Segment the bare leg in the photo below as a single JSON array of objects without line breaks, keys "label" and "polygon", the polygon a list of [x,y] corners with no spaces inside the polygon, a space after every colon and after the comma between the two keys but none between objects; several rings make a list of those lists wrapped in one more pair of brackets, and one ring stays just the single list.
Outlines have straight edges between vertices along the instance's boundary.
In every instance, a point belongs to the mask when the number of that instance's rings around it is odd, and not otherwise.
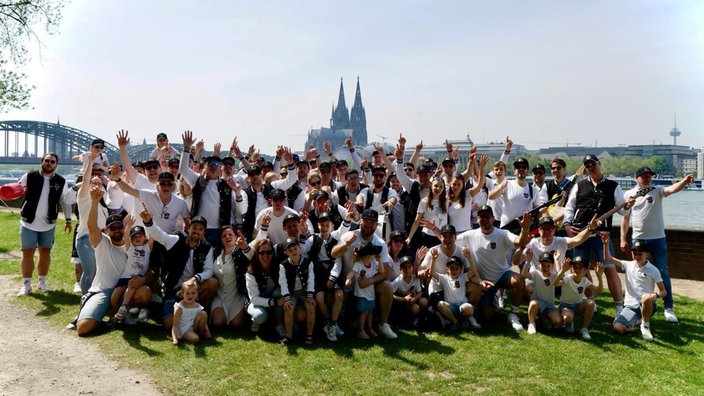
[{"label": "bare leg", "polygon": [[39,276],[46,276],[48,273],[51,261],[51,248],[43,248],[39,247],[39,258],[37,266],[37,271]]},{"label": "bare leg", "polygon": [[25,278],[31,278],[33,274],[34,270],[34,254],[37,248],[29,248],[31,249],[26,249],[22,251],[21,269],[22,277]]},{"label": "bare leg", "polygon": [[607,283],[614,302],[622,302],[623,300],[622,287],[620,279],[617,272],[615,268],[604,268],[604,272],[606,277]]}]

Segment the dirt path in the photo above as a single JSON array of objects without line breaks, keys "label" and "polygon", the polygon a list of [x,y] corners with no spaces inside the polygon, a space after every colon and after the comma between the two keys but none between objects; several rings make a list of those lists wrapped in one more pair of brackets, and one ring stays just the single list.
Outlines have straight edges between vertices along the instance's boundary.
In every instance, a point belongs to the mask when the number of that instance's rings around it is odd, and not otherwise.
[{"label": "dirt path", "polygon": [[0,276],[0,317],[2,321],[3,335],[0,340],[0,395],[60,394],[103,395],[139,394],[140,396],[161,395],[151,380],[144,375],[122,367],[105,356],[93,342],[78,337],[74,332],[58,328],[24,308],[9,301],[15,296],[18,285],[10,276]]}]

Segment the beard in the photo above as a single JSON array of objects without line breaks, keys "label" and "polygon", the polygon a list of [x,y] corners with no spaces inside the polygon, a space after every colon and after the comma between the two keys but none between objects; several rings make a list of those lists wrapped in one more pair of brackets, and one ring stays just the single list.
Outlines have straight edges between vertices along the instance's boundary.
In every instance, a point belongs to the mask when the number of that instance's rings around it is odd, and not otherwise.
[{"label": "beard", "polygon": [[121,242],[123,241],[124,233],[121,231],[117,231],[110,233],[110,236],[111,242],[115,243],[117,242]]}]

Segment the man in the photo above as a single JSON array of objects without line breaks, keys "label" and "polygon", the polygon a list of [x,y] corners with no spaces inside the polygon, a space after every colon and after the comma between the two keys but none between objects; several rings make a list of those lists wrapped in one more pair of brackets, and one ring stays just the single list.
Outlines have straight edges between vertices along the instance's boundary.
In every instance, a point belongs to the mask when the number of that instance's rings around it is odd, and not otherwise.
[{"label": "man", "polygon": [[499,289],[513,288],[511,312],[508,316],[508,323],[517,331],[524,330],[518,318],[518,308],[522,302],[525,282],[519,274],[511,271],[511,267],[507,260],[507,256],[512,249],[526,245],[530,238],[529,231],[532,219],[528,213],[524,213],[520,221],[521,231],[518,236],[505,230],[494,227],[495,220],[491,206],[483,205],[478,211],[479,229],[468,230],[457,237],[457,246],[469,248],[481,280],[479,284],[470,283],[470,303],[480,308],[485,319],[490,319],[495,312],[494,297]]},{"label": "man", "polygon": [[254,229],[254,238],[256,238],[258,231],[263,230],[262,226],[265,215],[271,218],[268,224],[268,238],[275,244],[284,244],[287,238],[284,221],[288,214],[292,214],[299,220],[298,213],[285,205],[286,197],[286,193],[281,189],[275,188],[269,195],[269,203],[271,206],[261,211],[256,217]]},{"label": "man", "polygon": [[[687,184],[695,182],[692,175],[687,175],[679,182],[666,187],[658,186],[644,196],[636,198],[631,214],[623,217],[621,225],[621,250],[626,251],[628,247],[627,237],[629,224],[632,224],[633,230],[632,239],[641,241],[652,256],[652,264],[659,270],[667,293],[664,297],[664,314],[668,322],[678,323],[673,307],[672,289],[667,260],[668,251],[665,230],[662,203],[663,199],[684,189]],[[636,194],[638,190],[652,186],[652,180],[654,173],[648,166],[637,169],[636,176],[637,185],[632,189],[626,192],[624,198],[628,199]]]},{"label": "man", "polygon": [[[594,155],[586,155],[583,161],[588,177],[577,182],[570,192],[565,208],[564,227],[569,237],[574,237],[586,226],[594,215],[602,216],[615,207],[625,203],[624,208],[617,212],[622,216],[628,215],[636,199],[631,198],[625,202],[623,193],[617,182],[606,178],[602,173],[599,159]],[[574,249],[573,255],[582,257],[588,264],[591,260],[591,253],[593,249],[599,262],[604,263],[604,270],[611,295],[614,301],[617,316],[623,307],[622,285],[614,265],[605,261],[602,252],[602,239],[593,235],[587,241]],[[612,215],[602,221],[597,230],[607,232],[612,228]],[[609,249],[613,256],[613,246],[609,242]]]},{"label": "man", "polygon": [[532,168],[533,182],[534,186],[542,193],[544,192],[547,198],[547,190],[545,188],[545,180],[546,172],[545,168],[543,164],[537,164]]},{"label": "man", "polygon": [[51,250],[53,246],[55,227],[59,209],[59,201],[62,201],[64,214],[66,220],[64,230],[71,233],[71,207],[73,195],[64,178],[55,173],[59,160],[58,155],[54,153],[47,153],[42,156],[39,171],[31,171],[20,177],[19,184],[26,188],[25,199],[21,210],[20,233],[22,255],[21,268],[23,283],[17,295],[23,296],[32,292],[31,283],[35,266],[34,261],[35,250],[39,249],[39,259],[37,264],[38,280],[38,289],[42,291],[52,291],[45,281],[51,261]]},{"label": "man", "polygon": [[[319,232],[318,223],[320,214],[325,213],[333,224],[333,230],[338,229],[342,223],[348,212],[346,208],[338,204],[331,200],[329,195],[325,190],[314,192],[313,203],[313,207],[308,214],[308,220],[314,232]],[[348,206],[352,206],[351,203],[348,203]]]},{"label": "man", "polygon": [[[380,246],[382,249],[380,255],[382,263],[385,267],[384,273],[376,275],[372,280],[375,285],[375,291],[379,298],[377,299],[379,308],[379,330],[385,337],[396,340],[397,336],[393,331],[389,325],[388,320],[393,300],[393,293],[391,283],[387,278],[386,274],[391,272],[390,262],[391,258],[388,253],[388,246],[380,237],[375,234],[377,227],[379,213],[372,209],[366,209],[362,214],[362,218],[359,230],[350,231],[342,235],[341,242],[334,247],[331,252],[332,258],[336,259],[343,256],[343,269],[339,279],[346,279],[347,275],[351,270],[354,263],[352,261],[352,253],[357,246],[370,241],[376,246]],[[348,309],[351,309],[352,304],[347,304]],[[351,292],[347,289],[348,299]]]},{"label": "man", "polygon": [[[572,177],[566,177],[566,163],[563,159],[555,157],[549,164],[553,178],[545,183],[546,190],[548,199],[552,199],[564,193],[563,201],[558,205],[564,207],[565,204],[570,191],[574,185],[574,180],[576,179],[576,175]],[[556,223],[557,227],[556,235],[563,237],[567,237],[567,233],[562,226],[562,221],[564,217],[564,210],[560,210],[556,216],[551,208],[551,216]]]},{"label": "man", "polygon": [[[97,329],[102,319],[108,312],[113,291],[115,286],[122,275],[127,265],[128,257],[127,252],[124,247],[124,226],[122,218],[116,215],[110,216],[106,219],[105,226],[106,233],[102,233],[98,223],[98,204],[104,193],[102,186],[93,186],[90,190],[91,205],[88,215],[87,222],[90,243],[95,250],[96,262],[96,272],[88,292],[81,300],[81,307],[75,323],[75,328],[79,336],[84,336]],[[149,301],[139,301],[145,303]]]},{"label": "man", "polygon": [[543,203],[547,200],[544,196],[541,196],[537,188],[527,182],[527,174],[529,165],[527,159],[520,157],[515,160],[513,164],[514,168],[515,180],[511,180],[505,179],[493,189],[489,193],[489,199],[494,199],[501,198],[502,211],[500,224],[501,228],[519,217],[525,212],[529,211]]},{"label": "man", "polygon": [[395,206],[398,201],[398,196],[394,190],[386,186],[386,168],[383,166],[374,166],[372,169],[372,186],[370,186],[361,190],[356,199],[357,206],[367,209],[368,207],[380,212],[388,211]]},{"label": "man", "polygon": [[176,293],[180,290],[182,283],[194,277],[198,285],[198,301],[203,305],[207,305],[216,293],[218,286],[218,281],[213,276],[213,250],[211,246],[204,238],[207,227],[207,220],[200,216],[193,217],[189,225],[187,234],[170,235],[165,233],[160,227],[153,222],[152,213],[144,209],[140,214],[145,225],[149,230],[155,241],[163,245],[166,251],[165,260],[152,265],[152,267],[159,267],[163,289],[163,302],[162,323],[165,330],[170,331],[173,325],[174,304],[177,300]]},{"label": "man", "polygon": [[356,198],[362,188],[366,188],[367,186],[360,183],[359,172],[355,169],[349,169],[345,175],[345,184],[337,189],[333,194],[339,205],[346,206],[347,201],[356,202]]}]

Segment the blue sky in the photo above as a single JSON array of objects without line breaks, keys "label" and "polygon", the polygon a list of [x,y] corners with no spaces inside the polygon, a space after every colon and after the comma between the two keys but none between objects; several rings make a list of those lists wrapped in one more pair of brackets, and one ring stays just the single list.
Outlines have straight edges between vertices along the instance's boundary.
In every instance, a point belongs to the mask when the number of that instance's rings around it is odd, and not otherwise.
[{"label": "blue sky", "polygon": [[344,77],[347,105],[352,106],[356,77],[360,77],[370,140],[394,139],[402,132],[412,142],[457,139],[469,134],[475,142],[501,141],[509,134],[514,141],[532,148],[565,144],[602,145],[668,143],[675,111],[682,134],[677,143],[704,148],[704,23],[704,1],[601,1],[579,2],[549,1],[471,1],[335,2],[159,1],[75,0],[66,6],[59,34],[45,37],[41,55],[34,49],[32,63],[25,68],[36,88],[31,103],[33,110],[0,115],[4,119],[55,121],[113,140],[117,129],[127,129],[135,139],[154,140],[157,133],[165,131],[173,141],[180,141],[180,133],[189,128],[210,147],[217,141],[227,146],[236,135],[243,146],[254,144],[270,154],[279,143],[301,150],[309,127],[329,126],[331,104],[337,100],[340,78]]}]

